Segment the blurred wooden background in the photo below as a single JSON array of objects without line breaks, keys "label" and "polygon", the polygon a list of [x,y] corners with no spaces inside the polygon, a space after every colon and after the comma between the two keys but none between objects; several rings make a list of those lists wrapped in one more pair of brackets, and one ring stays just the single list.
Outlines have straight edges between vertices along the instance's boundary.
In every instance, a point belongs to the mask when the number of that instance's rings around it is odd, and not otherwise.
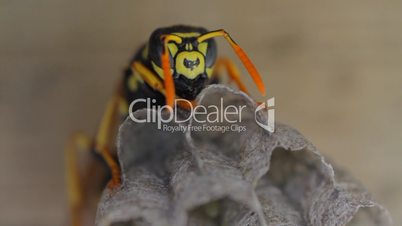
[{"label": "blurred wooden background", "polygon": [[[276,114],[278,119],[297,128],[320,148],[322,152],[350,171],[391,211],[396,225],[402,225],[402,120],[402,1],[359,0],[355,1],[292,1],[288,0],[234,1],[106,1],[77,1],[55,0],[22,1],[0,0],[0,220],[0,225],[60,225],[66,218],[66,205],[63,162],[63,150],[66,139],[71,132],[80,129],[88,133],[93,134],[107,99],[131,55],[155,28],[179,23],[205,26],[210,29],[225,28],[246,50],[264,76],[270,96],[276,96]],[[219,41],[220,53],[236,59],[225,42]],[[249,78],[245,76],[249,87],[253,87]]]}]

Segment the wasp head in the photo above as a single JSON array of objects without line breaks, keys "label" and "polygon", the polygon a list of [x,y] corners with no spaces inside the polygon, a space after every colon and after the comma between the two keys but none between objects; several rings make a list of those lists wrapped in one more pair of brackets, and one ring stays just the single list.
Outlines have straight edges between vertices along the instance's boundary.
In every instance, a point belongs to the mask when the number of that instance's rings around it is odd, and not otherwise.
[{"label": "wasp head", "polygon": [[[202,42],[197,42],[197,37],[208,32],[206,29],[202,28],[180,25],[182,26],[176,26],[157,29],[151,36],[149,44],[149,57],[154,70],[163,80],[164,76],[162,68],[161,55],[167,50],[169,55],[170,69],[171,73],[173,76],[176,93],[181,97],[192,100],[207,85],[212,73],[212,70],[216,60],[216,44],[213,39],[209,39]],[[164,37],[169,37],[172,39],[164,44],[164,42]]]}]

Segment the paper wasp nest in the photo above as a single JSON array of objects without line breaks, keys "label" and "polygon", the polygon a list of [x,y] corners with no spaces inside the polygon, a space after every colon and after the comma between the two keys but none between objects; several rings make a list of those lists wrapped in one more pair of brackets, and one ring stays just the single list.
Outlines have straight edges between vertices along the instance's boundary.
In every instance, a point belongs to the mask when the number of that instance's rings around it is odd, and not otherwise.
[{"label": "paper wasp nest", "polygon": [[[129,118],[121,126],[118,138],[118,153],[123,175],[123,185],[113,191],[105,190],[99,204],[96,223],[99,226],[206,226],[309,225],[365,225],[391,225],[391,220],[386,210],[372,200],[367,191],[345,172],[330,164],[318,151],[315,147],[298,132],[289,126],[277,123],[275,132],[271,134],[256,124],[255,117],[264,120],[265,112],[254,113],[256,105],[248,96],[220,85],[214,85],[205,89],[198,97],[199,105],[209,106],[213,104],[219,106],[222,97],[225,105],[245,105],[239,126],[245,126],[246,131],[228,131],[224,133],[220,131],[190,130],[183,132],[169,132],[157,128],[157,123],[136,123]],[[148,110],[144,109],[134,112],[135,118],[146,118]],[[180,124],[194,127],[202,125],[193,120]],[[179,116],[186,118],[188,112],[179,112]],[[167,125],[173,127],[178,123],[172,122]]]}]

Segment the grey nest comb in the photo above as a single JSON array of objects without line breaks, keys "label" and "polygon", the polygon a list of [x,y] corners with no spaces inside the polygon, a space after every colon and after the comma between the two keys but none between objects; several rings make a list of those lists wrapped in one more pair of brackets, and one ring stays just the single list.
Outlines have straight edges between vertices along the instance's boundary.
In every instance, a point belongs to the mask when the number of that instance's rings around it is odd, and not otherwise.
[{"label": "grey nest comb", "polygon": [[[258,126],[255,121],[255,117],[266,117],[262,112],[255,116],[256,104],[246,95],[221,85],[214,85],[205,89],[198,97],[199,105],[209,106],[214,104],[219,106],[222,97],[225,105],[247,105],[237,126],[245,126],[246,131],[228,131],[224,133],[220,131],[201,131],[191,130],[171,132],[158,129],[156,123],[136,123],[128,117],[120,128],[118,138],[118,154],[123,176],[122,186],[112,191],[105,189],[99,204],[96,220],[97,226],[264,226],[323,225],[327,226],[344,225],[391,225],[391,220],[387,211],[381,206],[374,202],[366,190],[344,171],[329,163],[310,142],[294,129],[286,125],[277,123],[275,133],[270,133]],[[169,123],[168,126],[206,126],[193,121],[181,123]],[[144,109],[134,112],[135,118],[145,118],[149,110]],[[184,118],[189,112],[179,111],[178,115]]]}]

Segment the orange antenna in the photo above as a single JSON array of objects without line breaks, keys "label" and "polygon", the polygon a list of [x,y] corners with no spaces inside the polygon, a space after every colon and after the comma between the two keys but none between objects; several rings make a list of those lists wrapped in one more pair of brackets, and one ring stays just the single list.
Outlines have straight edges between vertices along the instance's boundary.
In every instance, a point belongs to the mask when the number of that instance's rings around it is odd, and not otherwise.
[{"label": "orange antenna", "polygon": [[260,75],[256,68],[244,51],[230,36],[225,30],[221,29],[221,30],[212,31],[204,34],[198,37],[197,40],[200,43],[208,39],[215,38],[213,37],[223,36],[229,43],[233,49],[236,54],[239,58],[249,73],[256,85],[262,95],[265,95],[266,93],[265,87]]},{"label": "orange antenna", "polygon": [[162,35],[161,38],[163,41],[164,49],[161,58],[162,67],[164,76],[165,95],[166,101],[166,105],[173,107],[175,96],[175,88],[170,66],[170,58],[168,48],[168,44],[171,40],[179,44],[183,41],[182,40],[179,36],[170,34],[166,34],[168,35]]}]

